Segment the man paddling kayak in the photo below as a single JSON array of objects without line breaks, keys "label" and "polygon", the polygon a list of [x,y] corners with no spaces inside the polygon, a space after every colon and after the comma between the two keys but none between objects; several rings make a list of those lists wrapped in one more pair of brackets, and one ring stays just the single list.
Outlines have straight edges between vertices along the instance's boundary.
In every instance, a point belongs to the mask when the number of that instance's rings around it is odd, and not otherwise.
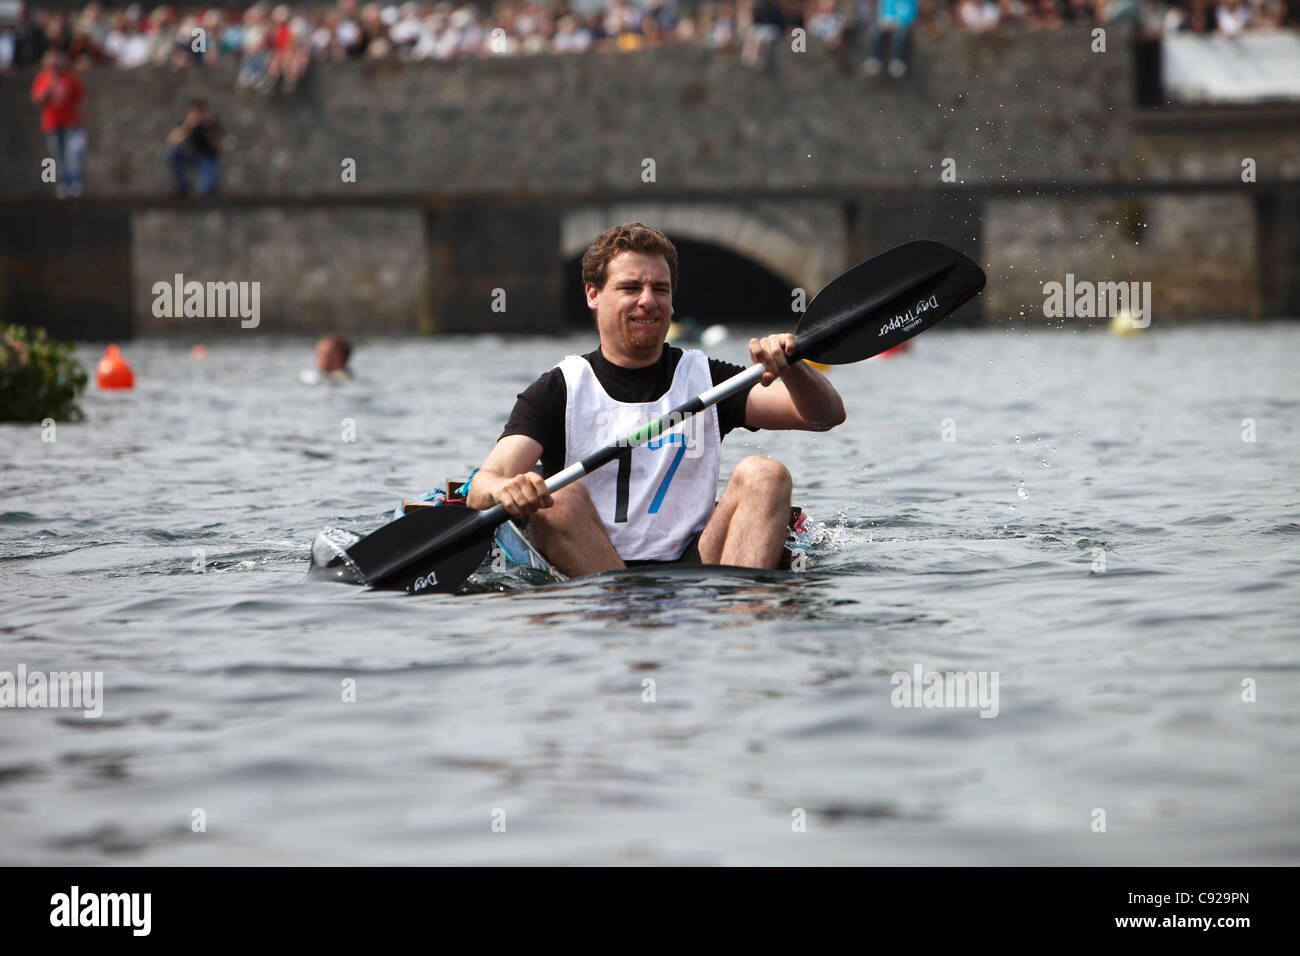
[{"label": "man paddling kayak", "polygon": [[[540,515],[555,556],[582,570],[674,556],[671,546],[682,545],[677,561],[693,557],[688,548],[719,561],[770,560],[772,538],[782,519],[773,501],[789,500],[789,472],[749,460],[728,485],[725,507],[710,507],[711,492],[698,478],[704,473],[716,491],[716,463],[709,471],[693,470],[700,504],[699,534],[679,538],[680,528],[650,526],[640,514],[658,515],[686,450],[695,450],[692,462],[710,452],[715,462],[723,430],[716,408],[736,394],[746,395],[741,425],[825,430],[844,420],[842,403],[827,383],[787,359],[843,365],[861,362],[921,333],[977,295],[985,287],[985,273],[969,258],[937,242],[916,239],[861,262],[821,288],[798,323],[793,347],[783,335],[750,342],[751,353],[764,359],[669,409],[680,382],[713,381],[715,362],[702,375],[698,353],[664,353],[658,325],[667,322],[675,280],[675,250],[657,233],[652,253],[605,237],[589,250],[588,297],[602,337],[601,349],[585,358],[570,357],[558,367],[563,386],[563,460],[574,459],[592,439],[581,427],[621,427],[654,402],[623,401],[607,394],[600,358],[631,376],[654,375],[656,346],[669,390],[658,403],[667,412],[624,433],[548,477],[541,489],[524,470],[539,454],[555,460],[557,443],[528,438],[532,445],[500,439],[477,503],[490,503],[499,491],[515,513]],[[334,555],[314,564],[324,578],[417,594],[455,592],[475,571],[489,552],[496,530],[513,515],[503,502],[485,508],[427,507],[414,510],[360,538],[347,532],[348,543],[325,542]],[[618,461],[615,484],[594,484],[556,511],[561,492]],[[579,533],[594,525],[614,553],[607,566],[589,559],[593,539]],[[704,441],[689,446],[675,428],[705,416]],[[635,450],[672,450],[672,463],[654,470]],[[767,399],[751,388],[785,378]],[[698,497],[676,494],[672,505],[693,506]],[[642,538],[622,533],[636,515]],[[606,328],[611,351],[628,364],[611,363],[605,351]],[[590,416],[591,406],[604,402],[605,408]],[[629,223],[628,234],[647,227]],[[602,515],[612,505],[612,522]]]},{"label": "man paddling kayak", "polygon": [[828,380],[804,362],[788,363],[796,338],[788,332],[749,341],[750,360],[765,366],[759,389],[747,388],[688,420],[694,428],[670,428],[643,446],[625,448],[616,467],[597,470],[550,495],[533,465],[540,459],[548,476],[744,370],[740,367],[665,345],[677,279],[677,251],[664,234],[638,222],[613,227],[598,236],[581,260],[584,288],[597,325],[601,346],[586,356],[569,356],[521,393],[499,441],[471,479],[467,504],[478,510],[500,503],[512,517],[529,516],[530,541],[563,573],[574,576],[624,567],[627,563],[673,561],[775,568],[780,558],[790,512],[791,477],[784,465],[768,457],[750,456],[739,461],[720,499],[716,499],[722,437],[736,427],[825,431],[846,420],[842,400]]}]

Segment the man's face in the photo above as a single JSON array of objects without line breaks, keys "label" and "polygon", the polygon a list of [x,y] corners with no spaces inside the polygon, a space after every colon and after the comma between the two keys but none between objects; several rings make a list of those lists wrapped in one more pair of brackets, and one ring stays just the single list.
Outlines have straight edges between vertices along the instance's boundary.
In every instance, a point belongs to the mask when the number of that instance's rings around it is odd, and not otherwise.
[{"label": "man's face", "polygon": [[318,342],[316,346],[316,357],[318,368],[323,372],[331,372],[344,369],[344,363],[341,351],[328,342]]},{"label": "man's face", "polygon": [[585,285],[588,306],[596,310],[596,320],[603,350],[607,358],[617,363],[651,363],[658,360],[667,334],[672,312],[670,269],[663,255],[626,251],[615,256],[607,266],[605,286],[599,290],[591,282]]}]

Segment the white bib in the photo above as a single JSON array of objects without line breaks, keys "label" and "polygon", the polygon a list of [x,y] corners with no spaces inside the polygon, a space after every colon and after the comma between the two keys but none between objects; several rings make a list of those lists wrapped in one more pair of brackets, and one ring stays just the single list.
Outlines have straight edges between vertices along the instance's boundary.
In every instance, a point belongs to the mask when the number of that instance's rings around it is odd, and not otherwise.
[{"label": "white bib", "polygon": [[[676,560],[707,522],[715,506],[719,473],[721,437],[715,405],[709,407],[641,446],[624,450],[624,455],[582,478],[616,552],[626,560]],[[625,436],[713,387],[708,358],[698,350],[683,351],[668,392],[655,403],[621,403],[608,396],[588,361],[572,354],[559,363],[567,388],[565,424],[566,467]]]}]

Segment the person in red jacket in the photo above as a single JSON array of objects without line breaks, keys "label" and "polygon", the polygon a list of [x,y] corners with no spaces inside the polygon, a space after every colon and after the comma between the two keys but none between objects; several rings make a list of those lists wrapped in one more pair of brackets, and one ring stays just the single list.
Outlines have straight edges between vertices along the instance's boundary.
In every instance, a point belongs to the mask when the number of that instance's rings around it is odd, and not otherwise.
[{"label": "person in red jacket", "polygon": [[35,77],[31,90],[32,101],[41,108],[41,127],[46,136],[48,147],[54,162],[58,197],[81,195],[83,189],[82,164],[86,146],[86,137],[82,119],[82,105],[86,95],[85,87],[77,76],[70,71],[66,54],[59,50],[49,50],[43,60],[43,68]]}]

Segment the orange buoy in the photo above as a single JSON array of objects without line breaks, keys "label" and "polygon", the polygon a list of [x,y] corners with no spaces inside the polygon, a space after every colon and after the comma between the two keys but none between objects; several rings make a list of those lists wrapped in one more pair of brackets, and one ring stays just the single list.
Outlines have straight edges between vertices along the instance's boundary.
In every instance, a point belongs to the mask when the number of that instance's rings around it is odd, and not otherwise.
[{"label": "orange buoy", "polygon": [[116,344],[109,344],[97,367],[97,384],[102,389],[128,389],[133,387],[134,383],[133,371]]}]

